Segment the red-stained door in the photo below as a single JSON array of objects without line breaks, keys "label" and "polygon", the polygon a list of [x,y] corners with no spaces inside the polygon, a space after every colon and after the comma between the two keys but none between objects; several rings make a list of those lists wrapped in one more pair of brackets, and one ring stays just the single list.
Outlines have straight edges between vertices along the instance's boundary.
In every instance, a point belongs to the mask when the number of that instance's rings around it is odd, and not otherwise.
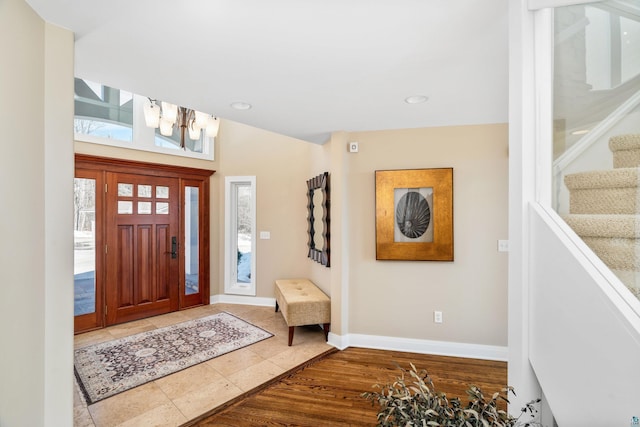
[{"label": "red-stained door", "polygon": [[179,211],[180,196],[179,179],[136,174],[107,172],[106,177],[106,227],[109,231],[106,236],[106,273],[105,278],[106,300],[106,326],[178,310],[180,290],[179,262],[180,254]]}]

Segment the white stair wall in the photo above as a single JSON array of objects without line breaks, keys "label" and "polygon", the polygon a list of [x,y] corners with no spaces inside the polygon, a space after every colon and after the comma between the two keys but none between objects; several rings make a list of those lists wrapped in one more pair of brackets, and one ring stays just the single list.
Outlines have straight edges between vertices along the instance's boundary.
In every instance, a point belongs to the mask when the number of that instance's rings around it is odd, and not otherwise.
[{"label": "white stair wall", "polygon": [[530,350],[529,359],[558,425],[562,427],[607,426],[627,426],[633,415],[640,416],[640,370],[637,365],[640,352],[640,304],[600,261],[554,212],[548,212],[538,206],[533,206],[530,211],[531,240],[529,254],[532,264],[530,283]]}]

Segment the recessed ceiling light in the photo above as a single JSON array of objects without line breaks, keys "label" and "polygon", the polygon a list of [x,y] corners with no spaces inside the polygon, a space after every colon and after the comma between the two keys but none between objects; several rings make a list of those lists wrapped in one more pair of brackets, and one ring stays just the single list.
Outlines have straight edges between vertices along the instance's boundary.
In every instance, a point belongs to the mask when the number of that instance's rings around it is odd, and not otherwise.
[{"label": "recessed ceiling light", "polygon": [[426,102],[428,99],[428,97],[427,96],[417,95],[415,96],[411,96],[406,98],[405,101],[406,103],[411,104],[417,104]]},{"label": "recessed ceiling light", "polygon": [[248,110],[252,108],[252,105],[248,103],[240,101],[238,101],[230,104],[231,108],[238,110]]},{"label": "recessed ceiling light", "polygon": [[586,134],[591,130],[587,129],[583,129],[581,130],[577,130],[570,133],[573,135],[582,135]]}]

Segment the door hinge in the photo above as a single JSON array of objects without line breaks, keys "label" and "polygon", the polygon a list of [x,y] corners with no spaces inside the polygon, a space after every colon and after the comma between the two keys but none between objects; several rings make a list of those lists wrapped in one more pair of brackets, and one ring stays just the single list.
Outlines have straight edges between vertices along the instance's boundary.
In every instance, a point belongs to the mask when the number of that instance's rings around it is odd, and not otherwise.
[{"label": "door hinge", "polygon": [[105,243],[105,248],[104,251],[105,249],[105,254],[108,254],[108,247]]},{"label": "door hinge", "polygon": [[105,193],[109,192],[108,191],[108,185],[109,184],[105,183]]},{"label": "door hinge", "polygon": [[108,313],[108,307],[109,306],[105,305],[105,315],[109,314]]}]

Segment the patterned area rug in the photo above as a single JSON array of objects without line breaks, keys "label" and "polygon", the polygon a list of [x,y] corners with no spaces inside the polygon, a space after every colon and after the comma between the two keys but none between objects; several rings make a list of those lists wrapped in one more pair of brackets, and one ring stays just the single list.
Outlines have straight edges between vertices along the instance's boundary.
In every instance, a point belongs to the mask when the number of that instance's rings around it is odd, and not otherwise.
[{"label": "patterned area rug", "polygon": [[89,404],[93,403],[148,382],[271,337],[274,335],[228,313],[224,312],[194,320],[75,350],[74,361],[75,373],[80,387]]}]

